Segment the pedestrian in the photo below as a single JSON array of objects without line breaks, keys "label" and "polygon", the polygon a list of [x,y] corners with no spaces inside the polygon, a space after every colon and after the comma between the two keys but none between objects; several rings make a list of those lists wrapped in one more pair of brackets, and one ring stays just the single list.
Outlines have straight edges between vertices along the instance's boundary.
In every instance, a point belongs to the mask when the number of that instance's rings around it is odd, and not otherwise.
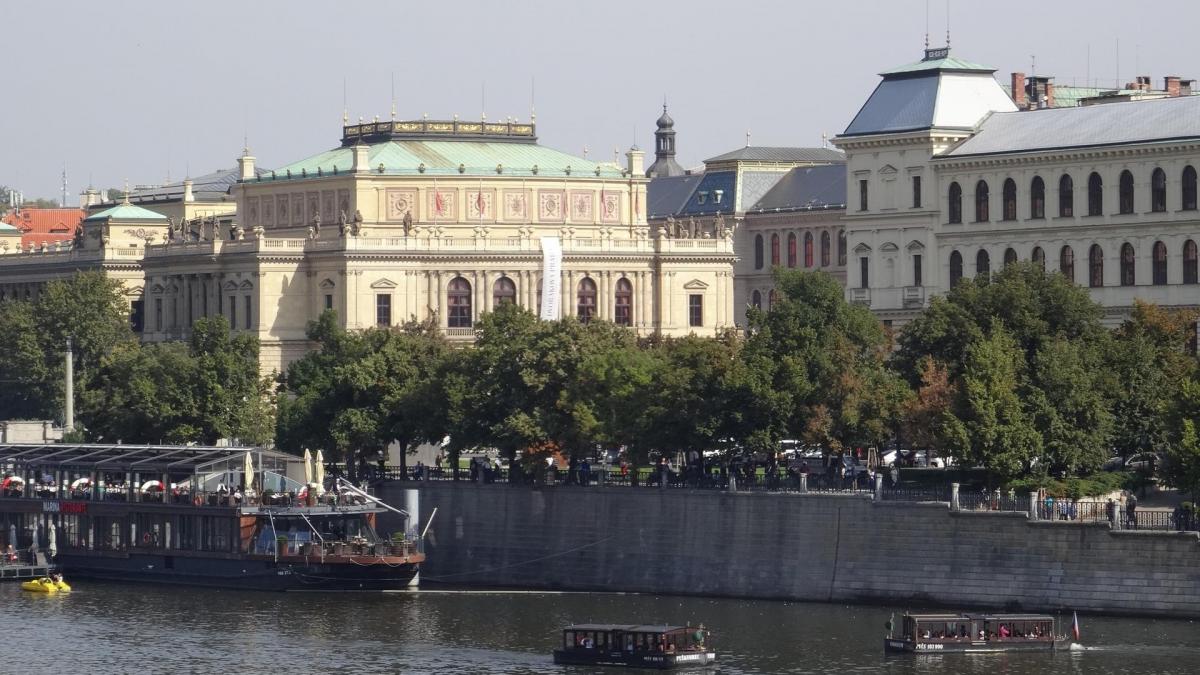
[{"label": "pedestrian", "polygon": [[581,485],[585,487],[589,484],[590,476],[590,463],[585,457],[579,465],[580,479]]},{"label": "pedestrian", "polygon": [[1130,495],[1127,501],[1126,510],[1127,526],[1131,529],[1137,529],[1138,525],[1136,512],[1137,504],[1137,500],[1135,495],[1131,494]]},{"label": "pedestrian", "polygon": [[1114,529],[1117,527],[1116,510],[1116,504],[1114,500],[1110,498],[1107,503],[1106,508],[1106,515],[1111,527]]},{"label": "pedestrian", "polygon": [[890,470],[890,478],[893,489],[894,488],[898,487],[899,483],[900,474],[899,469],[894,463]]}]

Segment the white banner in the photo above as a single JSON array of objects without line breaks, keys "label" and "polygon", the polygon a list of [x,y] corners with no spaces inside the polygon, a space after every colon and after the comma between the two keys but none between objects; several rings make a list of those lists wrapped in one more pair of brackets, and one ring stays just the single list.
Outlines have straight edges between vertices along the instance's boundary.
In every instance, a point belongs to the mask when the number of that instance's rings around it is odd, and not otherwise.
[{"label": "white banner", "polygon": [[543,320],[556,320],[560,318],[562,249],[559,237],[541,237],[541,246],[543,254],[543,274],[542,297],[539,317]]}]

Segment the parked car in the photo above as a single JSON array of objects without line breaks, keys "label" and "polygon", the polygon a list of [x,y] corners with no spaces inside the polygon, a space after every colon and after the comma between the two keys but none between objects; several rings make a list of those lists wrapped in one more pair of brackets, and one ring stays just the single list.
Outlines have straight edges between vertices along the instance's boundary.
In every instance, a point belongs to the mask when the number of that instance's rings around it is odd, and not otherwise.
[{"label": "parked car", "polygon": [[1152,473],[1162,466],[1163,460],[1162,455],[1152,452],[1145,452],[1132,455],[1125,460],[1124,469],[1146,473]]}]

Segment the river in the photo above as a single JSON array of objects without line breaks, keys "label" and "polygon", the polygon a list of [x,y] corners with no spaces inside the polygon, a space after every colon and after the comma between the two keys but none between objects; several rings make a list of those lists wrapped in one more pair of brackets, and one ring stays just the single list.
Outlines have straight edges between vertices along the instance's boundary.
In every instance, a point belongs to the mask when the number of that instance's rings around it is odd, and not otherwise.
[{"label": "river", "polygon": [[224,673],[278,675],[297,673],[581,673],[622,672],[552,665],[550,658],[562,625],[572,622],[705,622],[725,673],[1047,674],[1200,673],[1200,647],[1192,621],[1081,616],[1085,651],[1035,654],[884,656],[881,641],[884,623],[897,608],[615,594],[569,594],[435,590],[386,594],[283,594],[112,584],[77,580],[74,592],[50,596],[22,591],[16,583],[0,582],[0,673]]}]

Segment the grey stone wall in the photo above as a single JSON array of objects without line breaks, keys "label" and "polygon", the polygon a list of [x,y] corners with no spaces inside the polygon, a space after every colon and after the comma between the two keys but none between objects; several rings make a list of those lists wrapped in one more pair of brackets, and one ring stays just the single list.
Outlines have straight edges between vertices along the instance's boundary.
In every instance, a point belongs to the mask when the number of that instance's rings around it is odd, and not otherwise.
[{"label": "grey stone wall", "polygon": [[[1189,533],[1110,531],[1106,523],[1030,522],[1023,513],[951,512],[946,504],[878,503],[856,496],[745,493],[641,488],[533,488],[447,483],[421,483],[422,519],[438,509],[427,543],[422,580],[456,584],[575,590],[601,590],[822,601],[856,601],[1037,610],[1066,610],[1172,616],[1200,616],[1200,535]],[[385,502],[403,504],[399,483],[381,490]],[[398,527],[384,520],[383,530]]]}]

